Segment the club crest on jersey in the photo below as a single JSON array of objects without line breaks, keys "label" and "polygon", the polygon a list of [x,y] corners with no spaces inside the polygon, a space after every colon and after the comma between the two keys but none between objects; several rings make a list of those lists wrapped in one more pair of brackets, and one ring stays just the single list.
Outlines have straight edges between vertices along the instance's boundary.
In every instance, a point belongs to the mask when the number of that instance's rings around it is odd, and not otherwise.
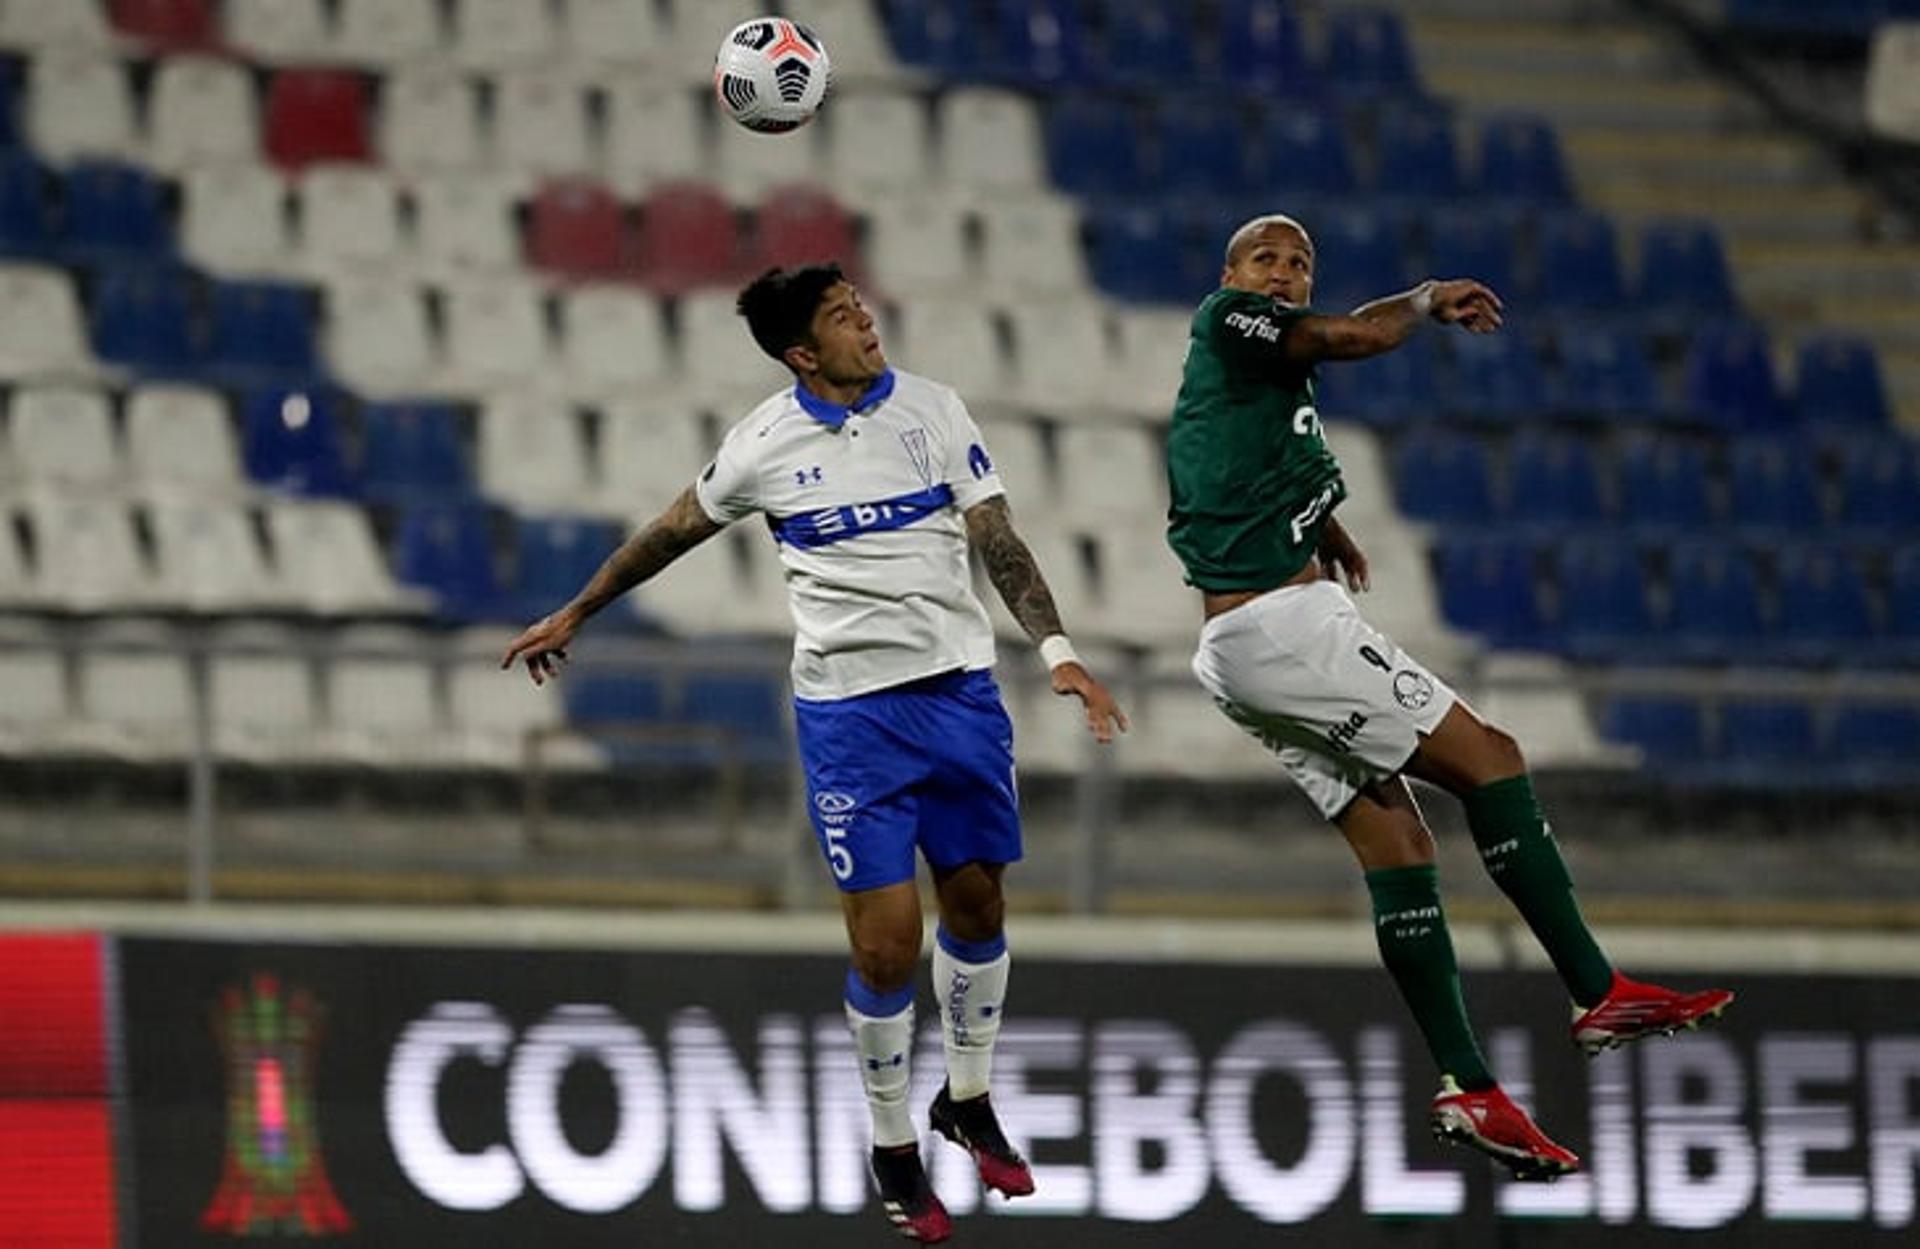
[{"label": "club crest on jersey", "polygon": [[924,428],[916,427],[909,430],[901,431],[899,436],[904,445],[917,473],[924,485],[930,488],[935,483],[927,441],[927,435]]}]

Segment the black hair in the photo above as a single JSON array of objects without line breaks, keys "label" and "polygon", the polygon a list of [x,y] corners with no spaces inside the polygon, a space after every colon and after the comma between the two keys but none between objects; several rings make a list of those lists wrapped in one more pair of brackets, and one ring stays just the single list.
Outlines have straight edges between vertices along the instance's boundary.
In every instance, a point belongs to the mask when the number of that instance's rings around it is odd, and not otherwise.
[{"label": "black hair", "polygon": [[766,354],[784,364],[786,350],[797,345],[812,345],[812,320],[829,289],[847,279],[838,263],[827,262],[788,269],[769,268],[740,292],[736,305],[738,313],[747,320],[752,337]]}]

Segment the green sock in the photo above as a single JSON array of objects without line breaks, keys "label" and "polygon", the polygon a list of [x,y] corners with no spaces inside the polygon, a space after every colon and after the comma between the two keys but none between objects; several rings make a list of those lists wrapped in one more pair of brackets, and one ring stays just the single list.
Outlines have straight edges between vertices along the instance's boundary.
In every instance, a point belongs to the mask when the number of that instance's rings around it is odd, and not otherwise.
[{"label": "green sock", "polygon": [[1611,987],[1613,970],[1581,916],[1570,876],[1535,797],[1529,776],[1525,774],[1483,786],[1467,794],[1463,801],[1471,833],[1490,876],[1514,904],[1552,960],[1574,1000],[1584,1008],[1599,1002]]},{"label": "green sock", "polygon": [[1430,864],[1367,871],[1366,882],[1372,898],[1377,940],[1384,962],[1409,1006],[1439,1069],[1469,1091],[1490,1087],[1495,1083],[1480,1051],[1466,1013],[1454,950],[1440,902],[1436,868]]}]

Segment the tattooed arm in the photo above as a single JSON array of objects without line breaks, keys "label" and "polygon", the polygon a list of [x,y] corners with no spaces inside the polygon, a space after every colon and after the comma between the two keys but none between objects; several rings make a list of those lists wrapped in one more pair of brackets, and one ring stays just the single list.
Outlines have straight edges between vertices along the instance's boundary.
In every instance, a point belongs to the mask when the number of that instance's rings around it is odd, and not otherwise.
[{"label": "tattooed arm", "polygon": [[[1012,615],[1036,645],[1048,638],[1065,635],[1051,592],[1028,547],[1013,529],[1009,506],[1004,496],[994,496],[964,511],[970,542],[979,551],[990,579]],[[1079,696],[1084,706],[1089,729],[1100,742],[1111,741],[1115,725],[1123,732],[1128,728],[1128,719],[1109,693],[1076,658],[1055,664],[1051,669],[1052,687],[1057,694]]]},{"label": "tattooed arm", "polygon": [[523,658],[536,685],[556,675],[567,657],[565,649],[586,619],[629,590],[661,572],[667,565],[723,528],[705,513],[690,486],[659,516],[612,553],[578,594],[567,604],[528,628],[509,645],[502,662],[503,670]]}]

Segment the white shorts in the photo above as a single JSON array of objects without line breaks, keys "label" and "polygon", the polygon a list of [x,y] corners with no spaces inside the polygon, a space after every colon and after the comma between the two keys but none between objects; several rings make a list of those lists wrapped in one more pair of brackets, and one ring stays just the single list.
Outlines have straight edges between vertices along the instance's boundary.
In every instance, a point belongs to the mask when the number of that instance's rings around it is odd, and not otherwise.
[{"label": "white shorts", "polygon": [[1418,747],[1421,734],[1433,731],[1458,699],[1454,691],[1361,618],[1349,594],[1336,582],[1325,580],[1276,589],[1207,621],[1192,665],[1197,678],[1225,713],[1277,754],[1283,767],[1329,820],[1336,818],[1367,785],[1398,773]]}]

